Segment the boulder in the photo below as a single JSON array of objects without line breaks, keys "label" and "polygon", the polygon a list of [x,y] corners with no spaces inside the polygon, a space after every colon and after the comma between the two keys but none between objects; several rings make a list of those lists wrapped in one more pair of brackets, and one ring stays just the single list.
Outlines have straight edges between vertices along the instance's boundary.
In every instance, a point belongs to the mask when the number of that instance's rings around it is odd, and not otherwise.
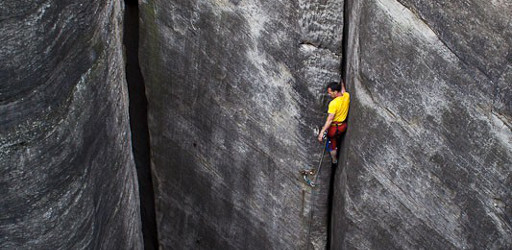
[{"label": "boulder", "polygon": [[[148,99],[148,122],[150,135],[152,168],[156,200],[156,214],[160,246],[164,249],[294,249],[305,248],[311,244],[317,249],[325,248],[327,240],[327,196],[329,177],[328,168],[320,178],[320,187],[313,196],[310,188],[302,182],[299,170],[308,167],[316,167],[323,146],[315,140],[318,125],[325,119],[324,87],[328,81],[340,81],[340,72],[343,23],[343,4],[342,0],[314,1],[178,1],[149,0],[140,2],[140,61]],[[311,208],[314,217],[309,230]]]},{"label": "boulder", "polygon": [[5,0],[0,3],[0,62],[0,189],[2,193],[0,200],[0,249],[140,249],[142,245],[136,175],[131,150],[127,97],[121,39],[122,35],[122,6],[120,1],[23,1]]},{"label": "boulder", "polygon": [[343,170],[336,177],[333,213],[332,249],[509,249],[512,244],[512,211],[511,172],[512,166],[511,97],[512,35],[510,17],[512,6],[511,2],[474,0],[466,1],[364,0],[348,2],[348,19],[347,76],[353,97],[344,151],[341,157]]}]

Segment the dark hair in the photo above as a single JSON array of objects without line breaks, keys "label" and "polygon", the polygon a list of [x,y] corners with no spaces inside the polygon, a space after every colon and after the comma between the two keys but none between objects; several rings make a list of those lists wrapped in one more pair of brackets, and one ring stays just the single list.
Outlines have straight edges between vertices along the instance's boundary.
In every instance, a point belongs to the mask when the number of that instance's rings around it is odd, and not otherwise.
[{"label": "dark hair", "polygon": [[331,82],[327,85],[326,89],[329,89],[330,87],[331,91],[336,91],[341,92],[341,85],[339,83],[335,82]]}]

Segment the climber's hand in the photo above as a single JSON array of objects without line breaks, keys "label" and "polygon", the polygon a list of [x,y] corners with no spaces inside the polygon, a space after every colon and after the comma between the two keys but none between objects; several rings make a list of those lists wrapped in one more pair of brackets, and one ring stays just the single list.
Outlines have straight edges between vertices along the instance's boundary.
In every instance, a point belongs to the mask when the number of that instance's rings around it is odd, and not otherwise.
[{"label": "climber's hand", "polygon": [[320,133],[317,138],[319,142],[322,142],[323,140],[323,136],[324,138],[323,133]]}]

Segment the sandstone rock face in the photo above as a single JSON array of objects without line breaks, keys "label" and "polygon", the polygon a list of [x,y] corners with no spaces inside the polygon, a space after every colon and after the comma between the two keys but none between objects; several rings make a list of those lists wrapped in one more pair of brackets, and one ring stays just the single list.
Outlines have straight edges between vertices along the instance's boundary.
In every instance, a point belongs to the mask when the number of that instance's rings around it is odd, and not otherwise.
[{"label": "sandstone rock face", "polygon": [[365,0],[349,2],[349,36],[347,60],[347,73],[353,97],[345,149],[342,156],[343,171],[336,176],[336,183],[331,248],[337,249],[510,249],[512,242],[512,181],[511,177],[512,163],[512,91],[512,30],[511,24],[512,4],[508,1],[491,1],[475,0],[465,1]]},{"label": "sandstone rock face", "polygon": [[[322,176],[318,194],[312,198],[310,191],[300,180],[299,169],[317,164],[321,146],[315,140],[315,128],[324,118],[322,92],[327,81],[340,81],[340,72],[343,5],[342,0],[314,1],[180,1],[149,0],[140,2],[141,29],[140,60],[147,89],[152,168],[155,185],[156,211],[160,246],[164,249],[299,249],[311,244],[318,249],[324,248],[326,241],[328,173]],[[310,208],[315,209],[310,240],[307,239]]]},{"label": "sandstone rock face", "polygon": [[122,7],[120,1],[21,1],[5,0],[0,3],[0,183],[0,249],[136,249],[142,246],[137,188],[130,141],[126,87],[124,75],[121,36]]},{"label": "sandstone rock face", "polygon": [[[141,249],[143,245],[139,201],[143,200],[147,249],[153,248],[156,233],[160,249],[350,249],[512,249],[512,23],[512,2],[503,0],[431,1],[405,0],[254,1],[226,0],[208,1],[140,0],[140,64],[146,87],[151,168],[155,192],[157,233],[152,225],[151,180],[145,167],[149,161],[146,135],[135,138],[144,196],[140,200],[132,150],[122,42],[122,3],[118,1],[23,1],[5,0],[0,3],[0,185],[0,249]],[[316,167],[323,147],[315,141],[316,126],[323,123],[326,98],[323,94],[326,82],[339,81],[344,17],[347,21],[344,42],[346,78],[352,98],[349,125],[340,157],[341,166],[335,171],[329,168],[327,156],[315,191],[300,180],[299,169]],[[133,103],[133,130],[146,131],[144,97]],[[137,76],[136,46],[127,45],[128,72]],[[333,208],[329,208],[329,182],[334,177]],[[141,78],[135,91],[143,91]],[[125,15],[137,20],[135,12]]]}]

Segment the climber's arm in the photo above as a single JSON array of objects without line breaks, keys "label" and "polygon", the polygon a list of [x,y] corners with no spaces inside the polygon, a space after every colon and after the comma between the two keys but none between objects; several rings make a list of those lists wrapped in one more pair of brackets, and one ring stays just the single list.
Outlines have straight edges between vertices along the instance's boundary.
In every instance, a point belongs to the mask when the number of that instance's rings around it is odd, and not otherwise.
[{"label": "climber's arm", "polygon": [[324,132],[328,129],[332,122],[334,117],[334,113],[328,113],[328,116],[325,123],[320,132],[318,136],[318,141],[322,142],[323,138],[323,136]]}]

